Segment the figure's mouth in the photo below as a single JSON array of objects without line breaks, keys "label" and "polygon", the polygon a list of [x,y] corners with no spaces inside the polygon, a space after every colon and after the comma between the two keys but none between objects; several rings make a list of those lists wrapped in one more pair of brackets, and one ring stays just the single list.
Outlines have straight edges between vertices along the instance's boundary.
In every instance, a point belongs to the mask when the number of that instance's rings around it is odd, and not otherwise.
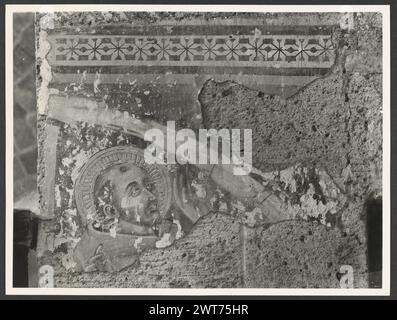
[{"label": "figure's mouth", "polygon": [[160,217],[160,213],[158,208],[158,204],[156,199],[152,199],[154,200],[149,200],[144,209],[144,213],[142,218],[141,216],[141,222],[142,224],[155,230],[155,226],[158,221],[159,221]]}]

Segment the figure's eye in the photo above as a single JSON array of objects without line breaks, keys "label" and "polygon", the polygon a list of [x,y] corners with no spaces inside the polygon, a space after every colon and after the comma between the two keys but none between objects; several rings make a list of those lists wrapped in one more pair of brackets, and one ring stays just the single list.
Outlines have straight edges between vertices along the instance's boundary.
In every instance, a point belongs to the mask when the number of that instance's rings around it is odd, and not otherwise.
[{"label": "figure's eye", "polygon": [[128,196],[135,197],[139,195],[141,193],[142,189],[140,185],[137,181],[135,181],[130,183],[129,183],[126,188],[126,192]]},{"label": "figure's eye", "polygon": [[124,166],[121,166],[119,169],[121,173],[124,173],[128,171],[128,167]]},{"label": "figure's eye", "polygon": [[151,192],[153,192],[154,187],[153,182],[151,182],[149,178],[145,177],[142,182],[144,188]]}]

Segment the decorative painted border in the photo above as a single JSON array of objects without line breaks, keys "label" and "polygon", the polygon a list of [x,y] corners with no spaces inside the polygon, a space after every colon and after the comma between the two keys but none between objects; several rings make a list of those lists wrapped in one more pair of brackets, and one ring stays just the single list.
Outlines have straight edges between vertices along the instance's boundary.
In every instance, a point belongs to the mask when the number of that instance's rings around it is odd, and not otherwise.
[{"label": "decorative painted border", "polygon": [[49,39],[52,48],[48,57],[50,64],[54,66],[155,66],[180,66],[249,67],[298,68],[330,68],[333,64],[336,51],[331,39],[331,35],[281,35],[206,35],[151,36],[99,35],[50,35]]}]

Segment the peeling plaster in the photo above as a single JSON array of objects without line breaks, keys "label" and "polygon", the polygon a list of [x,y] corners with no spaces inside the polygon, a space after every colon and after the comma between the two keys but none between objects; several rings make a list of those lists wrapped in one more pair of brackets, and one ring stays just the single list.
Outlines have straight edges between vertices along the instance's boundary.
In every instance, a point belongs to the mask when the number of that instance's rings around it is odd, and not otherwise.
[{"label": "peeling plaster", "polygon": [[175,239],[177,240],[183,237],[184,233],[181,225],[179,221],[180,220],[175,219],[174,218],[173,223],[176,224],[177,228],[177,233],[176,231]]},{"label": "peeling plaster", "polygon": [[[339,25],[342,30],[346,30],[350,32],[350,31],[354,29],[354,19],[353,12],[346,12],[340,19],[339,21]],[[352,7],[347,6],[347,9]],[[352,9],[350,10],[352,11]]]},{"label": "peeling plaster", "polygon": [[155,244],[156,248],[164,248],[170,246],[172,244],[171,237],[171,233],[164,233],[164,234],[161,239],[156,242]]},{"label": "peeling plaster", "polygon": [[135,240],[133,245],[138,252],[140,248],[141,247],[139,247],[143,240],[143,239],[144,238],[140,237]]},{"label": "peeling plaster", "polygon": [[47,115],[48,110],[49,90],[48,86],[52,79],[51,67],[47,60],[47,55],[51,48],[49,41],[47,39],[47,32],[42,29],[39,33],[39,38],[38,47],[36,52],[37,56],[40,62],[39,70],[39,76],[41,80],[40,86],[38,90],[37,99],[37,109],[39,114]]}]

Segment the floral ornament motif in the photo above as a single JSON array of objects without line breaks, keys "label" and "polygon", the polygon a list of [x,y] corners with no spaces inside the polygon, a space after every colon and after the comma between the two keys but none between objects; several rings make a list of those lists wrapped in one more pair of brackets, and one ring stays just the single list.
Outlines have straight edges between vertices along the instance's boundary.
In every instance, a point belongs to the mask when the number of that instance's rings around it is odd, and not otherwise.
[{"label": "floral ornament motif", "polygon": [[322,38],[324,39],[320,39],[318,45],[320,47],[320,51],[319,56],[321,57],[322,61],[331,61],[333,56],[334,56],[334,52],[335,48],[331,40],[332,39],[326,38]]},{"label": "floral ornament motif", "polygon": [[269,51],[271,51],[272,50],[269,45],[264,42],[264,39],[256,38],[256,37],[252,39],[251,40],[247,46],[250,52],[251,52],[250,59],[250,60],[255,61],[264,61],[269,60]]},{"label": "floral ornament motif", "polygon": [[135,41],[136,52],[136,60],[146,61],[147,60],[155,60],[153,59],[160,50],[157,45],[155,39],[144,38],[140,38]]},{"label": "floral ornament motif", "polygon": [[214,38],[205,38],[203,41],[203,42],[201,47],[203,51],[202,52],[203,55],[205,60],[215,60],[216,56],[217,56],[216,51],[216,42]]},{"label": "floral ornament motif", "polygon": [[169,39],[165,38],[164,38],[157,40],[157,45],[159,49],[158,57],[160,61],[165,61],[170,60],[170,55],[172,55],[172,45]]},{"label": "floral ornament motif", "polygon": [[120,38],[116,38],[115,40],[110,43],[113,47],[112,55],[112,59],[117,60],[126,60],[126,56],[130,56],[134,54],[136,51],[136,47],[131,44],[126,42],[126,39]]},{"label": "floral ornament motif", "polygon": [[62,44],[56,50],[63,56],[65,60],[73,61],[74,60],[78,60],[79,56],[83,54],[84,54],[80,49],[80,45],[78,40],[74,38],[68,38],[70,39],[66,39],[63,41],[58,41]]},{"label": "floral ornament motif", "polygon": [[180,45],[180,52],[179,56],[181,61],[192,60],[193,60],[196,53],[198,53],[196,49],[199,45],[193,41],[195,40],[191,38],[181,38]]},{"label": "floral ornament motif", "polygon": [[227,60],[238,60],[240,56],[239,42],[237,38],[230,38],[232,39],[228,39],[225,44],[226,48],[227,48],[226,55],[225,55]]},{"label": "floral ornament motif", "polygon": [[270,58],[269,60],[278,61],[280,61],[285,60],[286,54],[284,47],[285,45],[285,39],[274,39],[274,41],[272,43],[272,47],[273,47],[271,51]]},{"label": "floral ornament motif", "polygon": [[102,54],[102,53],[100,50],[102,43],[100,39],[93,38],[95,39],[90,39],[86,45],[87,49],[88,57],[89,60],[99,60]]}]

